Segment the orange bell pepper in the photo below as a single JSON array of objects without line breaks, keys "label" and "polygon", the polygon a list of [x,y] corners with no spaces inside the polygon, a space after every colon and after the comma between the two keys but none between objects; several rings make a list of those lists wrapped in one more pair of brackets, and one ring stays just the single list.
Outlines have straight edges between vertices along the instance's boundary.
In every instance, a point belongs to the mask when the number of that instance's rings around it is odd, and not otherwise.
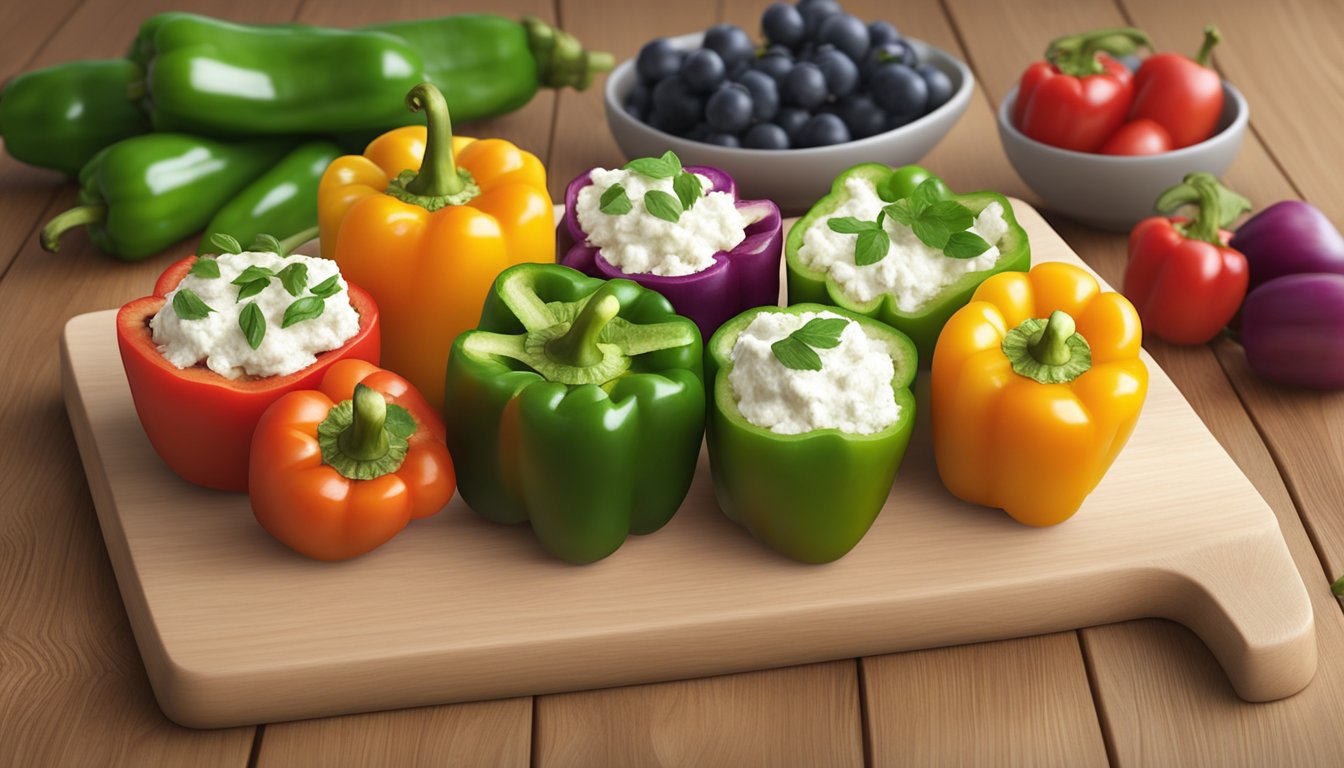
[{"label": "orange bell pepper", "polygon": [[319,185],[318,202],[322,256],[336,260],[346,278],[367,288],[382,309],[383,364],[410,379],[436,409],[442,408],[446,364],[451,344],[459,332],[476,327],[485,298],[497,275],[505,268],[521,262],[549,262],[555,260],[555,223],[543,165],[535,156],[504,140],[454,137],[444,97],[430,84],[421,84],[406,97],[410,109],[427,113],[428,126],[409,126],[387,132],[369,144],[364,155],[341,156],[328,167]]},{"label": "orange bell pepper", "polygon": [[931,373],[933,438],[938,471],[947,489],[966,502],[1001,508],[1023,525],[1044,526],[1060,523],[1074,514],[1117,457],[1137,422],[1147,392],[1148,371],[1139,356],[1142,334],[1139,316],[1128,300],[1116,292],[1103,292],[1089,272],[1071,265],[1054,262],[1036,265],[1029,273],[1002,273],[988,278],[943,329],[935,348]]},{"label": "orange bell pepper", "polygon": [[292,392],[277,400],[263,415],[253,436],[250,459],[249,490],[253,511],[260,524],[278,540],[300,553],[319,560],[343,560],[369,552],[389,540],[412,520],[436,514],[452,499],[456,485],[443,422],[421,394],[403,377],[361,360],[348,359],[332,364],[317,389]]}]

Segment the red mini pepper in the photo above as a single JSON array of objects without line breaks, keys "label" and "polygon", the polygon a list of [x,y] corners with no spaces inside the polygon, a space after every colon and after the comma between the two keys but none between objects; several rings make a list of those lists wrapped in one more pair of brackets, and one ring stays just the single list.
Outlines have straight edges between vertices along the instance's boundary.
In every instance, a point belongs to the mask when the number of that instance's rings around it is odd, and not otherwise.
[{"label": "red mini pepper", "polygon": [[260,524],[281,542],[304,555],[321,560],[343,560],[370,552],[400,532],[410,521],[435,514],[447,504],[455,492],[455,474],[446,444],[445,426],[435,410],[405,378],[364,361],[349,359],[332,364],[316,389],[288,393],[267,409],[256,429],[251,448],[250,493],[253,511]]},{"label": "red mini pepper", "polygon": [[348,357],[377,363],[380,352],[378,310],[371,296],[348,282],[350,300],[361,321],[356,335],[339,348],[320,354],[312,365],[287,376],[228,379],[202,366],[179,369],[163,357],[153,339],[148,323],[165,304],[165,295],[178,286],[198,257],[192,255],[173,264],[159,276],[153,295],[131,301],[120,309],[117,318],[118,345],[135,407],[144,429],[155,451],[176,474],[197,485],[242,493],[248,489],[248,459],[253,431],[266,408],[287,392],[314,388],[332,363]]},{"label": "red mini pepper", "polygon": [[1045,60],[1030,65],[1021,78],[1013,110],[1013,123],[1027,136],[1043,143],[1080,152],[1096,152],[1125,121],[1134,98],[1133,76],[1125,65],[1111,56],[1131,54],[1140,46],[1151,46],[1147,35],[1138,29],[1122,28],[1101,30],[1059,38],[1051,42],[1045,53]]},{"label": "red mini pepper", "polygon": [[1155,207],[1167,213],[1189,203],[1198,206],[1195,219],[1152,217],[1137,223],[1129,238],[1129,261],[1124,280],[1124,293],[1136,307],[1146,331],[1177,344],[1203,344],[1215,337],[1236,314],[1247,291],[1249,272],[1247,258],[1227,245],[1231,233],[1221,229],[1250,208],[1250,201],[1220,184],[1210,173],[1193,173],[1160,196]]},{"label": "red mini pepper", "polygon": [[1223,107],[1224,97],[1221,76],[1208,65],[1209,54],[1222,37],[1215,26],[1205,27],[1203,45],[1194,59],[1175,53],[1156,54],[1145,59],[1134,76],[1135,95],[1130,117],[1135,120],[1146,118],[1157,122],[1168,132],[1176,149],[1204,141],[1212,135]]}]

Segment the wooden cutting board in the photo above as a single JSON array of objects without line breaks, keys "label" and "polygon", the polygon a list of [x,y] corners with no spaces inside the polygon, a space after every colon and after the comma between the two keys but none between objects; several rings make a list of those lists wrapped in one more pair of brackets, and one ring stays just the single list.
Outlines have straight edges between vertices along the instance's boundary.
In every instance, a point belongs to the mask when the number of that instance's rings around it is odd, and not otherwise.
[{"label": "wooden cutting board", "polygon": [[[176,478],[154,454],[137,420],[117,352],[113,310],[74,317],[66,327],[61,348],[65,398],[118,582],[155,695],[167,716],[186,726],[215,727],[685,678],[1050,632],[1142,617],[1166,617],[1191,627],[1215,653],[1241,697],[1254,701],[1288,697],[1308,684],[1316,667],[1312,607],[1270,509],[1151,358],[1150,394],[1132,441],[1075,518],[1049,530],[1022,527],[997,510],[969,506],[948,495],[936,476],[927,425],[927,383],[921,380],[919,425],[889,500],[867,537],[844,559],[822,567],[796,564],[763,547],[717,510],[705,457],[683,507],[662,532],[632,539],[612,557],[590,566],[569,566],[545,556],[526,527],[492,525],[456,499],[438,516],[416,522],[381,549],[353,561],[332,564],[307,560],[274,541],[255,523],[246,496],[200,489]],[[1081,261],[1032,208],[1015,200],[1017,215],[1030,234],[1034,260]]]}]

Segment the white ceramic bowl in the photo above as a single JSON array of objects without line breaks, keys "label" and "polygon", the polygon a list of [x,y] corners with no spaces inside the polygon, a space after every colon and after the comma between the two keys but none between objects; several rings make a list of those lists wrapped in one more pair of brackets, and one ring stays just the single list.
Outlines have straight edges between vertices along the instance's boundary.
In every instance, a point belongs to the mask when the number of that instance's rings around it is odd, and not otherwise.
[{"label": "white ceramic bowl", "polygon": [[[659,155],[671,148],[684,163],[719,167],[735,178],[742,198],[772,200],[787,214],[802,213],[829,191],[832,180],[843,170],[863,162],[879,162],[894,166],[918,162],[946,135],[966,109],[973,92],[974,78],[966,64],[941,50],[917,40],[906,38],[921,62],[931,64],[950,76],[955,91],[949,101],[930,113],[906,125],[867,138],[832,146],[785,150],[762,150],[721,147],[667,134],[637,120],[624,111],[624,101],[637,82],[633,59],[621,63],[608,77],[605,87],[606,116],[612,133],[627,158]],[[699,47],[703,33],[694,33],[671,38],[674,45],[685,50]]]},{"label": "white ceramic bowl", "polygon": [[1017,93],[1015,86],[1001,102],[998,112],[998,127],[1004,149],[1018,174],[1052,209],[1086,224],[1111,231],[1125,231],[1138,221],[1154,214],[1153,204],[1162,191],[1179,183],[1188,172],[1205,171],[1221,176],[1231,165],[1241,146],[1249,117],[1249,107],[1241,92],[1224,81],[1224,105],[1213,136],[1201,143],[1163,154],[1143,156],[1115,156],[1078,152],[1048,145],[1027,137],[1012,124],[1011,116]]}]

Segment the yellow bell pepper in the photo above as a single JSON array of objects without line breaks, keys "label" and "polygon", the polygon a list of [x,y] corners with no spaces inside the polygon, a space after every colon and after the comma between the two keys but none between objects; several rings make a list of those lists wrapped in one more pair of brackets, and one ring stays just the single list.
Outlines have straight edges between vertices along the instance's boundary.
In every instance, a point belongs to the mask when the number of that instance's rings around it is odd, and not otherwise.
[{"label": "yellow bell pepper", "polygon": [[444,97],[430,84],[421,84],[411,91],[406,100],[411,110],[426,111],[428,125],[394,129],[371,142],[363,155],[341,156],[328,167],[319,186],[318,201],[322,255],[337,261],[345,278],[365,288],[377,301],[382,322],[382,365],[410,380],[436,409],[442,409],[446,367],[451,344],[460,332],[476,327],[486,295],[500,272],[517,263],[555,261],[555,224],[544,168],[537,157],[504,140],[454,137]]},{"label": "yellow bell pepper", "polygon": [[935,348],[931,372],[933,437],[937,467],[944,484],[955,496],[971,503],[1001,508],[1020,523],[1035,526],[1056,525],[1072,516],[1108,470],[1132,433],[1146,396],[1149,374],[1139,355],[1143,331],[1136,310],[1121,294],[1103,291],[1089,272],[1068,264],[1049,262],[1036,265],[1029,273],[1009,272],[989,277],[944,327]]}]

